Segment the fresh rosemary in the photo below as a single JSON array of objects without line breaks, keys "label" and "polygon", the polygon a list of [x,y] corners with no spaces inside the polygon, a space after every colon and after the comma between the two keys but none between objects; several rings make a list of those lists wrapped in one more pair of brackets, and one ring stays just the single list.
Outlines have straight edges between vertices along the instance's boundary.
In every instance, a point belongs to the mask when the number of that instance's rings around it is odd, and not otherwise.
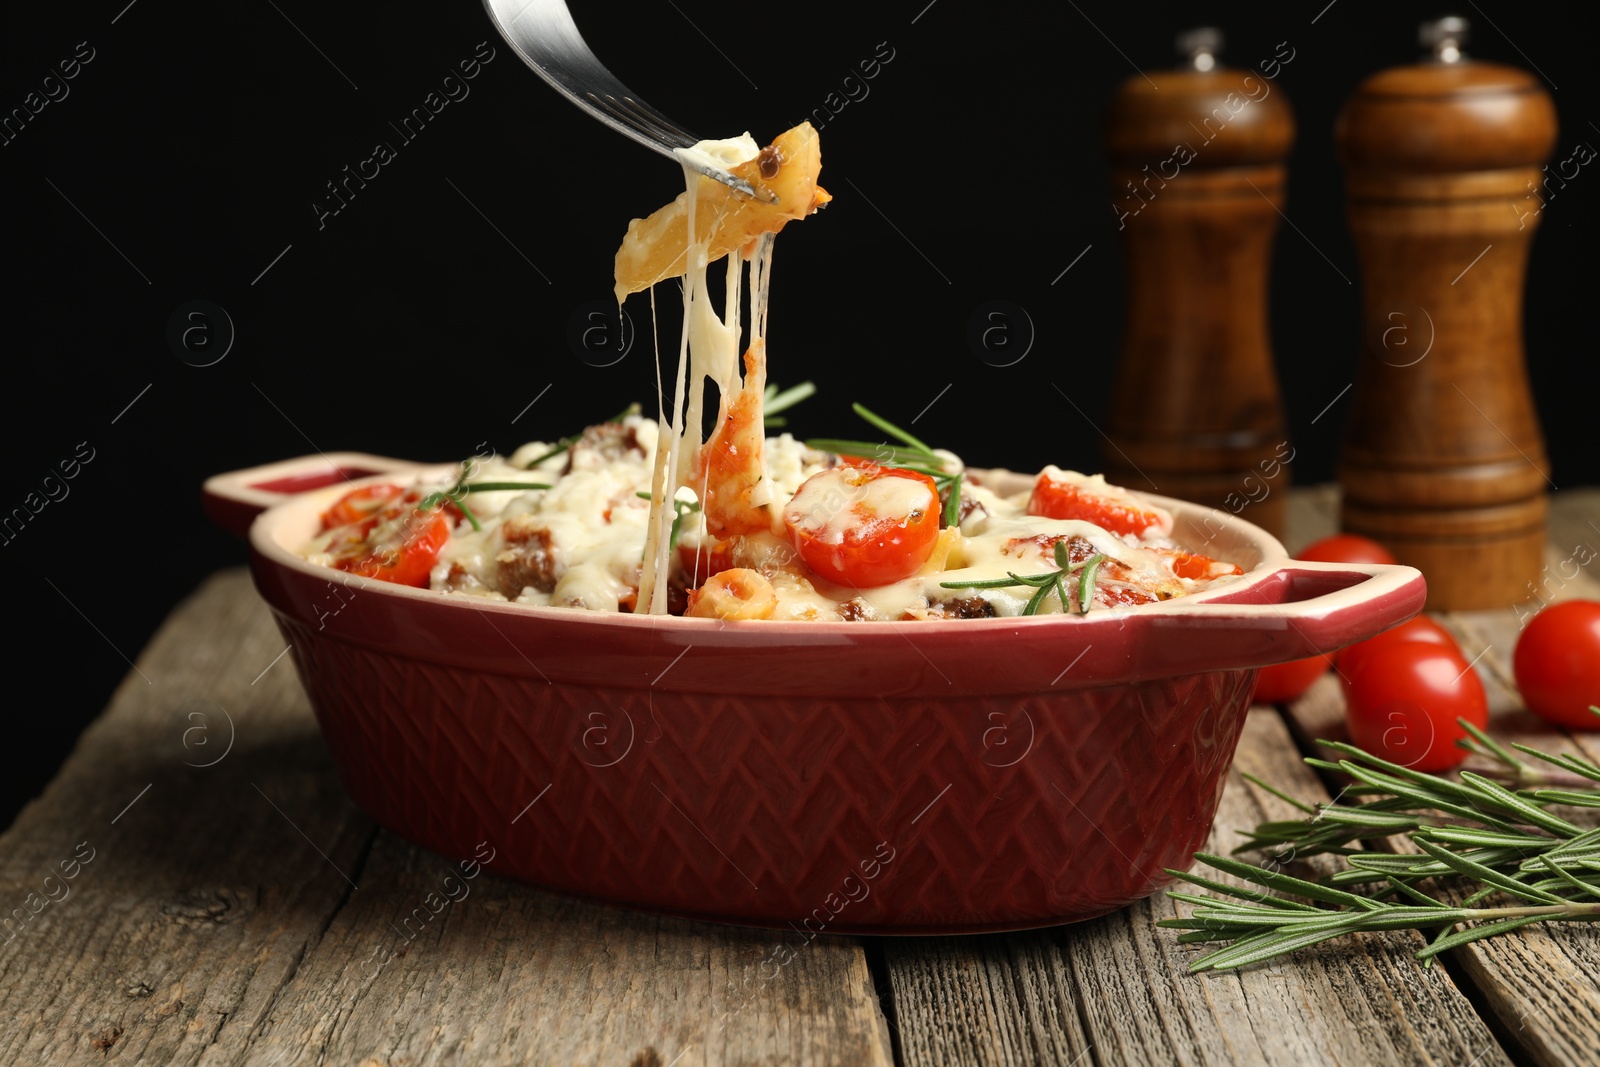
[{"label": "fresh rosemary", "polygon": [[[697,502],[674,499],[675,516],[669,533],[669,549],[675,550],[677,546],[683,521],[687,515],[700,512],[702,506]],[[640,491],[635,494],[640,498],[647,500],[653,500],[652,494]]]},{"label": "fresh rosemary", "polygon": [[475,531],[482,531],[481,523],[465,502],[465,496],[471,493],[510,490],[535,490],[552,488],[547,483],[495,482],[468,482],[473,466],[472,460],[463,462],[461,476],[450,490],[436,491],[423,498],[417,506],[418,510],[426,511],[442,505],[447,501],[453,503],[467,519]]},{"label": "fresh rosemary", "polygon": [[787,426],[787,420],[779,414],[815,394],[817,390],[813,382],[808,381],[781,391],[776,384],[768,384],[763,395],[764,427],[769,429]]},{"label": "fresh rosemary", "polygon": [[856,402],[852,407],[855,413],[873,426],[899,441],[901,445],[891,445],[887,441],[877,442],[823,438],[806,440],[809,448],[841,455],[869,458],[879,465],[921,473],[933,479],[937,489],[946,499],[942,520],[945,526],[959,525],[963,475],[960,470],[950,471],[948,461],[919,439]]},{"label": "fresh rosemary", "polygon": [[[1188,931],[1177,938],[1181,943],[1228,942],[1191,963],[1191,972],[1244,967],[1350,933],[1398,929],[1434,931],[1433,940],[1416,955],[1426,961],[1449,949],[1541,921],[1600,921],[1600,827],[1585,829],[1550,810],[1555,807],[1600,808],[1600,765],[1572,755],[1551,755],[1518,743],[1511,747],[1555,769],[1549,771],[1521,759],[1464,719],[1458,721],[1471,736],[1457,744],[1501,764],[1492,775],[1462,771],[1459,782],[1392,764],[1346,743],[1319,742],[1345,757],[1335,762],[1308,757],[1311,766],[1343,772],[1356,780],[1340,797],[1378,797],[1361,804],[1304,804],[1247,774],[1247,779],[1305,812],[1304,820],[1261,823],[1236,852],[1264,852],[1265,866],[1199,852],[1195,860],[1260,888],[1243,887],[1173,870],[1167,873],[1216,896],[1169,889],[1169,896],[1192,906],[1190,916],[1160,921],[1159,926]],[[1282,873],[1284,864],[1321,853],[1340,857],[1342,867],[1314,882]],[[1358,842],[1400,835],[1417,851],[1375,852],[1355,847]],[[1450,904],[1418,887],[1432,878],[1459,900]]]},{"label": "fresh rosemary", "polygon": [[1056,541],[1054,547],[1054,557],[1059,569],[1035,575],[1018,575],[1010,571],[1007,578],[965,581],[940,582],[942,588],[1002,588],[1020,585],[1032,587],[1035,591],[1024,608],[1023,615],[1036,615],[1052,590],[1056,592],[1063,611],[1068,610],[1068,601],[1063,579],[1076,575],[1076,601],[1079,606],[1078,615],[1088,614],[1097,571],[1106,557],[1100,552],[1077,563],[1070,562],[1064,542]]}]

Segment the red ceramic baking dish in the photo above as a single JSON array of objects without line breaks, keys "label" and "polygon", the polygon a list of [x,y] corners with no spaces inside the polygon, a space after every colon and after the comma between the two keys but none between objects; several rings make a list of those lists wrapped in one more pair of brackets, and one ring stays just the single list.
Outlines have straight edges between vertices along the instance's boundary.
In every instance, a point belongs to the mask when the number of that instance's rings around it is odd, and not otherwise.
[{"label": "red ceramic baking dish", "polygon": [[309,564],[294,553],[316,531],[319,514],[359,476],[453,472],[355,453],[305,458],[210,479],[204,498],[217,521],[248,532],[255,581],[283,633],[345,786],[357,804],[392,831],[455,860],[492,854],[491,870],[545,887],[651,911],[815,933],[959,933],[1029,928],[1082,920],[1122,907],[1170,882],[1162,868],[1185,868],[1207,837],[1260,666],[1339,648],[1395,625],[1421,610],[1426,590],[1421,573],[1407,567],[1294,562],[1273,537],[1241,519],[1173,499],[1151,498],[1173,511],[1179,542],[1243,566],[1244,578],[1186,598],[1086,616],[895,622],[792,623],[637,616],[492,602],[364,580]]}]

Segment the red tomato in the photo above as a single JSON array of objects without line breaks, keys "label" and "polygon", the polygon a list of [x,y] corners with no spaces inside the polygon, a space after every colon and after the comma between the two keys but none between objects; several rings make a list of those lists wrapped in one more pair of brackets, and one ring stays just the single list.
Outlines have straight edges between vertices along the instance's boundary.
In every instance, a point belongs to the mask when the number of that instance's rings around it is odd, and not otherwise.
[{"label": "red tomato", "polygon": [[1420,771],[1431,772],[1451,768],[1466,758],[1466,752],[1455,745],[1457,739],[1467,736],[1455,720],[1463,718],[1480,728],[1488,727],[1487,701],[1482,683],[1466,660],[1455,650],[1427,641],[1390,642],[1369,652],[1357,671],[1346,678],[1347,724],[1353,743],[1380,758]]},{"label": "red tomato", "polygon": [[801,560],[826,581],[857,588],[875,587],[899,581],[916,572],[929,558],[940,530],[941,511],[934,481],[926,475],[901,469],[844,465],[820,472],[804,482],[784,510],[783,518]]},{"label": "red tomato", "polygon": [[405,490],[398,485],[382,484],[358,488],[346,494],[321,516],[321,529],[325,532],[338,527],[360,522],[375,516],[387,505],[404,495]]},{"label": "red tomato", "polygon": [[1394,564],[1398,561],[1384,546],[1368,538],[1357,535],[1340,533],[1317,541],[1301,550],[1294,558],[1301,560],[1336,563],[1357,563]]},{"label": "red tomato", "polygon": [[1370,652],[1390,644],[1410,642],[1421,642],[1439,645],[1460,653],[1459,645],[1448,631],[1436,622],[1424,615],[1420,615],[1397,627],[1341,650],[1336,654],[1334,662],[1340,672],[1348,676],[1352,676]]},{"label": "red tomato", "polygon": [[1111,532],[1139,536],[1149,529],[1164,527],[1166,520],[1160,513],[1141,506],[1130,497],[1099,495],[1072,481],[1052,478],[1047,471],[1038,476],[1027,509],[1027,514],[1055,519],[1080,520],[1093,523]]},{"label": "red tomato", "polygon": [[1322,655],[1266,666],[1259,671],[1252,703],[1278,704],[1291,702],[1303,694],[1330,667],[1331,659]]},{"label": "red tomato", "polygon": [[428,586],[430,573],[453,528],[445,507],[437,507],[424,511],[417,508],[422,496],[413,490],[391,500],[357,522],[346,524],[328,549],[335,567],[363,577],[421,588]]},{"label": "red tomato", "polygon": [[1171,557],[1173,574],[1177,577],[1191,579],[1204,579],[1228,574],[1241,575],[1244,571],[1236,565],[1218,561],[1204,555],[1173,549],[1156,549],[1157,553]]},{"label": "red tomato", "polygon": [[1591,705],[1600,705],[1600,601],[1572,600],[1545,607],[1530,620],[1518,640],[1512,661],[1516,683],[1529,709],[1552,723],[1575,729],[1600,729],[1600,718],[1588,710]]}]

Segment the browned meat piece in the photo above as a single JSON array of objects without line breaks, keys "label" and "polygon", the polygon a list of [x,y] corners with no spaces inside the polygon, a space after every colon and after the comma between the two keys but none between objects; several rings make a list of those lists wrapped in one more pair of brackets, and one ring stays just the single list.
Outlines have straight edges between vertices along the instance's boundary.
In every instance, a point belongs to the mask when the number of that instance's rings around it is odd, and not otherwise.
[{"label": "browned meat piece", "polygon": [[635,428],[620,423],[604,422],[587,428],[569,450],[567,464],[561,473],[568,474],[575,470],[594,470],[619,461],[632,453],[637,457],[645,456],[645,447],[639,442]]},{"label": "browned meat piece", "polygon": [[879,619],[881,615],[859,596],[843,603],[839,607],[840,618],[844,621],[870,621]]},{"label": "browned meat piece", "polygon": [[530,516],[514,516],[503,523],[499,531],[505,547],[496,556],[499,592],[514,600],[527,586],[547,594],[553,590],[560,571],[553,554],[551,531]]},{"label": "browned meat piece", "polygon": [[[1014,538],[1007,541],[1001,551],[1006,555],[1021,554],[1022,546],[1031,544],[1048,556],[1053,553],[1055,544],[1063,540],[1063,536],[1042,534],[1024,538]],[[1098,553],[1091,541],[1077,534],[1065,538],[1067,553],[1070,563],[1075,564],[1081,563]],[[1107,560],[1108,564],[1116,561]]]},{"label": "browned meat piece", "polygon": [[979,596],[970,596],[965,598],[931,601],[927,615],[928,618],[944,618],[967,619],[995,617],[997,612],[989,601]]}]

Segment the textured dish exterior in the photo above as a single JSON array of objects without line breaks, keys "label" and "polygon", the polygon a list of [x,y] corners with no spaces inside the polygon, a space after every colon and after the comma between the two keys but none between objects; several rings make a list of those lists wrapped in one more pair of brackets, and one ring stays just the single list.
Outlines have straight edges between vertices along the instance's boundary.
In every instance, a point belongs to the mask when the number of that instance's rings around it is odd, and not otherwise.
[{"label": "textured dish exterior", "polygon": [[[398,833],[455,860],[493,852],[490,869],[544,886],[656,911],[815,933],[953,933],[1020,929],[1085,919],[1122,907],[1171,881],[1162,868],[1185,868],[1207,836],[1240,732],[1257,667],[1344,646],[1415,615],[1426,593],[1420,574],[1407,568],[1290,562],[1271,535],[1243,521],[1170,499],[1181,542],[1204,546],[1250,571],[1242,580],[1163,604],[1070,617],[883,623],[726,623],[490,603],[357,579],[315,566],[293,554],[345,486],[333,485],[272,506],[250,528],[254,577],[286,638],[346,788],[361,808]],[[311,458],[214,478],[206,492],[260,506],[253,480],[330,460]]]},{"label": "textured dish exterior", "polygon": [[[1169,882],[1163,867],[1186,868],[1207,836],[1245,714],[1255,671],[1222,671],[1136,685],[999,697],[773,698],[547,683],[531,671],[516,676],[421,662],[342,642],[278,614],[343,781],[358,806],[395,831],[448,857],[466,857],[484,840],[496,850],[493,870],[545,886],[638,907],[715,920],[832,932],[949,933],[1026,928],[1088,918],[1123,906]],[[755,674],[726,686],[760,683]]]}]

